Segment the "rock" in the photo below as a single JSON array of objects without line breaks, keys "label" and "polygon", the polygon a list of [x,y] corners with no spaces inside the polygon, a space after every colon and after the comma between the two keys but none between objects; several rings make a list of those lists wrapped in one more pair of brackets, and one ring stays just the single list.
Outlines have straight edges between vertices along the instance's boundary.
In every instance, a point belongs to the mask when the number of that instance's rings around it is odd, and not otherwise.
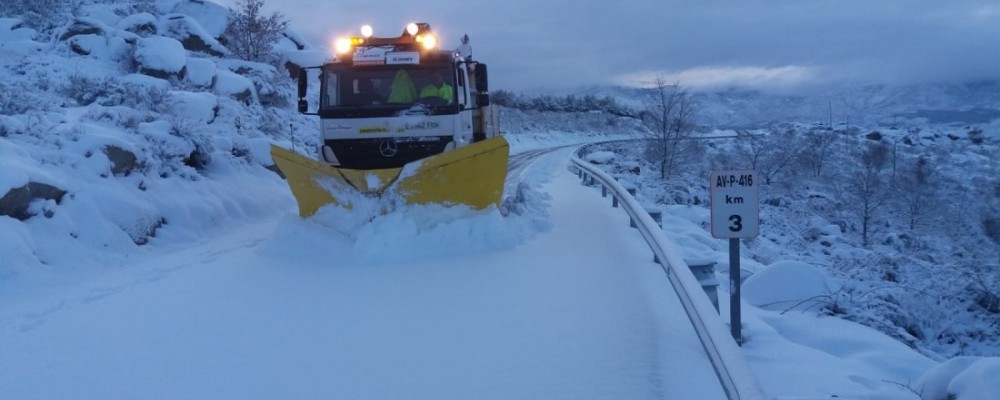
[{"label": "rock", "polygon": [[127,31],[142,37],[148,37],[157,33],[157,18],[149,13],[140,13],[138,14],[134,14],[123,19],[117,24],[117,28]]},{"label": "rock", "polygon": [[137,43],[134,56],[139,68],[140,73],[158,78],[169,79],[174,77],[183,78],[187,61],[186,51],[181,43],[175,39],[159,36],[153,36],[146,38],[140,38]]},{"label": "rock", "polygon": [[113,145],[108,145],[104,147],[103,151],[112,164],[111,171],[115,176],[127,176],[137,167],[137,157],[131,152]]},{"label": "rock", "polygon": [[175,14],[165,15],[160,21],[159,26],[157,31],[160,35],[178,40],[186,50],[202,53],[217,57],[222,57],[229,51],[202,28],[195,19],[187,15]]},{"label": "rock", "polygon": [[92,35],[107,36],[108,28],[105,24],[95,20],[87,18],[76,18],[67,26],[59,38],[60,41],[65,41],[72,37],[79,35]]},{"label": "rock", "polygon": [[8,191],[0,200],[0,215],[5,215],[23,221],[34,215],[28,212],[30,204],[34,201],[40,199],[49,200],[53,200],[59,203],[67,192],[51,185],[35,182],[30,182],[25,185]]},{"label": "rock", "polygon": [[181,14],[189,16],[198,22],[198,23],[210,37],[217,38],[223,35],[229,20],[229,12],[228,8],[221,5],[217,2],[201,0],[184,0],[176,3],[171,11],[172,13]]}]

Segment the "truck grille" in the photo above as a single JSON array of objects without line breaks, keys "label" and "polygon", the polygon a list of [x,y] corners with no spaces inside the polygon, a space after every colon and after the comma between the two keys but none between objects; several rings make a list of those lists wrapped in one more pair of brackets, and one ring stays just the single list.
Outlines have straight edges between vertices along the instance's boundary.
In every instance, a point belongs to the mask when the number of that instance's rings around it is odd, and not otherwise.
[{"label": "truck grille", "polygon": [[441,153],[450,140],[450,136],[433,136],[431,137],[409,138],[386,138],[325,140],[324,144],[330,147],[341,164],[341,168],[369,170],[370,169],[398,168],[410,162]]}]

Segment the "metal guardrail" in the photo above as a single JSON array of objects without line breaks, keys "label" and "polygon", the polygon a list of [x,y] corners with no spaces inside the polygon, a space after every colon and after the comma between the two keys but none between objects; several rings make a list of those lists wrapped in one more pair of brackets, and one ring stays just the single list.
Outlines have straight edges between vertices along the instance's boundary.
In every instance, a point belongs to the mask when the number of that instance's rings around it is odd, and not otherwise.
[{"label": "metal guardrail", "polygon": [[739,347],[716,312],[708,297],[702,294],[702,287],[660,227],[632,195],[612,177],[595,166],[579,158],[579,152],[571,160],[584,183],[599,183],[610,192],[615,202],[622,206],[646,241],[674,289],[711,363],[719,381],[729,400],[764,400],[765,397]]}]

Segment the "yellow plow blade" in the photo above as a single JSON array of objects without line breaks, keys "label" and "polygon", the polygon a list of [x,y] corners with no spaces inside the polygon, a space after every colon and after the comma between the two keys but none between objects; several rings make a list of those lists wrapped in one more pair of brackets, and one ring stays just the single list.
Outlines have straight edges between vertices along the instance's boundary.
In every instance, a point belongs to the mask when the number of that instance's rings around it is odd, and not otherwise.
[{"label": "yellow plow blade", "polygon": [[304,218],[313,215],[322,207],[329,204],[350,208],[349,198],[359,193],[370,196],[380,196],[392,193],[399,196],[407,204],[421,204],[436,203],[444,205],[458,205],[463,204],[475,209],[481,209],[500,202],[506,176],[509,151],[509,146],[505,139],[500,136],[409,163],[400,168],[372,170],[355,170],[332,167],[272,144],[271,153],[276,165],[285,176],[292,192],[298,203],[300,216]]}]

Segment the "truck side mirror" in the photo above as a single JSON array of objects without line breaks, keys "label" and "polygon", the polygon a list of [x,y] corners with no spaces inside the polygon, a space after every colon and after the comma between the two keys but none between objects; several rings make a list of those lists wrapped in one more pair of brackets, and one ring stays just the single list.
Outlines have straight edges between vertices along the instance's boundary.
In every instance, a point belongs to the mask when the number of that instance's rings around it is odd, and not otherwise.
[{"label": "truck side mirror", "polygon": [[300,68],[298,75],[298,97],[301,99],[306,97],[307,89],[307,72],[305,68]]},{"label": "truck side mirror", "polygon": [[490,105],[490,98],[489,94],[485,93],[479,93],[476,98],[476,102],[477,106],[481,107],[485,107]]},{"label": "truck side mirror", "polygon": [[478,63],[475,67],[475,87],[476,91],[481,92],[489,92],[488,84],[488,80],[487,65],[482,63]]},{"label": "truck side mirror", "polygon": [[305,68],[300,68],[298,75],[298,95],[299,99],[297,105],[299,113],[306,113],[308,110],[308,101],[304,99],[306,96],[308,83],[307,82],[307,72]]}]

